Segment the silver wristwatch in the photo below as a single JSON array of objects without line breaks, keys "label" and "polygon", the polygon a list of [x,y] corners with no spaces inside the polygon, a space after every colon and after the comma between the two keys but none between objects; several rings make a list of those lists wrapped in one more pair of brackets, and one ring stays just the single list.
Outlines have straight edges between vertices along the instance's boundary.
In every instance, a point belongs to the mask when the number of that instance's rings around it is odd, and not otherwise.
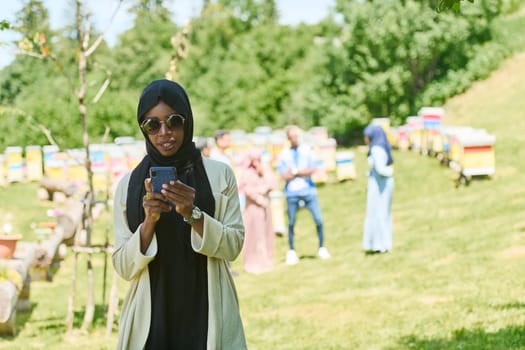
[{"label": "silver wristwatch", "polygon": [[194,221],[199,220],[202,216],[202,211],[196,206],[194,206],[192,210],[191,216],[188,219],[184,218],[182,219],[186,222],[191,225]]}]

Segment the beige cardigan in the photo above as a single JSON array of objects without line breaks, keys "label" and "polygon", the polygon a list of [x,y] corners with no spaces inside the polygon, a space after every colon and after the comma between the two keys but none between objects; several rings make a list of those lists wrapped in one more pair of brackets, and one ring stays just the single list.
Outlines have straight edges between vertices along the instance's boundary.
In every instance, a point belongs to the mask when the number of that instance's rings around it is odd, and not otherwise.
[{"label": "beige cardigan", "polygon": [[[191,235],[192,246],[195,251],[207,256],[209,313],[208,320],[207,349],[247,349],[235,286],[226,261],[232,261],[238,256],[242,248],[244,237],[244,228],[240,208],[236,180],[231,168],[220,162],[203,158],[204,163],[215,201],[215,212],[214,218],[204,213],[204,230],[202,238],[192,230]],[[149,331],[151,313],[148,263],[154,259],[157,252],[157,243],[155,235],[145,254],[140,253],[140,225],[135,234],[129,230],[126,217],[126,200],[130,174],[126,174],[120,181],[114,194],[114,216],[115,250],[112,256],[113,265],[117,273],[124,279],[131,282],[128,292],[123,303],[120,320],[117,349],[144,349]]]}]

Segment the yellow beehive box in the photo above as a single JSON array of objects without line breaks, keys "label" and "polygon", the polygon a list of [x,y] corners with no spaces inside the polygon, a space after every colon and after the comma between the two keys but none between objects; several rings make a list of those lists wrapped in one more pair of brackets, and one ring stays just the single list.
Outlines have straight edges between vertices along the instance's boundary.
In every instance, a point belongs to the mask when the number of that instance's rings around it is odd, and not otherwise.
[{"label": "yellow beehive box", "polygon": [[406,120],[406,126],[408,130],[408,134],[410,149],[414,151],[420,151],[421,147],[421,135],[423,128],[423,119],[418,116],[409,116]]},{"label": "yellow beehive box", "polygon": [[338,181],[350,180],[354,180],[357,178],[355,165],[354,160],[354,153],[351,151],[337,151],[336,154],[336,176]]},{"label": "yellow beehive box", "polygon": [[272,215],[272,222],[275,233],[284,235],[287,231],[285,220],[285,215],[284,217],[285,210],[284,203],[285,201],[283,192],[279,190],[274,190],[270,192],[270,199]]},{"label": "yellow beehive box", "polygon": [[23,151],[22,147],[16,146],[11,146],[6,148],[5,152],[6,162],[6,178],[8,182],[20,182],[24,180],[24,172],[22,152]]},{"label": "yellow beehive box", "polygon": [[278,157],[279,155],[288,143],[287,141],[286,134],[282,130],[280,131],[274,131],[272,135],[270,140],[271,144],[270,150],[271,158],[271,163],[272,167],[276,167],[277,165]]},{"label": "yellow beehive box", "polygon": [[328,133],[328,129],[325,127],[320,126],[316,127],[313,127],[307,131],[309,135],[314,141],[314,143],[322,143],[328,139],[329,138]]},{"label": "yellow beehive box", "polygon": [[79,186],[80,188],[85,189],[87,188],[87,171],[85,167],[85,150],[81,149],[73,149],[67,151],[68,155],[67,164],[67,179],[72,182]]},{"label": "yellow beehive box", "polygon": [[320,158],[318,158],[315,163],[316,163],[316,168],[315,172],[311,175],[311,178],[314,183],[326,183],[328,180],[328,175],[325,167],[324,160]]},{"label": "yellow beehive box", "polygon": [[441,131],[442,136],[443,150],[444,160],[447,162],[459,162],[459,158],[461,154],[461,146],[459,143],[458,138],[458,134],[472,132],[473,128],[466,126],[444,126]]},{"label": "yellow beehive box", "polygon": [[408,127],[406,126],[402,126],[398,128],[397,129],[397,133],[395,147],[400,150],[403,151],[407,151],[410,147],[410,143]]},{"label": "yellow beehive box", "polygon": [[67,176],[67,156],[64,152],[59,152],[59,148],[55,145],[43,145],[44,171],[44,175],[50,179],[65,180]]},{"label": "yellow beehive box", "polygon": [[494,152],[495,136],[488,134],[485,130],[477,129],[472,132],[459,135],[458,140],[461,146],[461,153],[459,163],[460,170],[463,175],[468,177],[482,175],[493,175],[495,172],[495,154]]},{"label": "yellow beehive box", "polygon": [[336,168],[336,159],[335,159],[337,143],[335,139],[331,138],[328,138],[318,143],[315,151],[319,156],[322,160],[323,166],[326,172],[334,171]]},{"label": "yellow beehive box", "polygon": [[430,130],[429,135],[428,146],[429,144],[429,151],[431,155],[440,156],[443,152],[444,151],[442,134],[440,130]]},{"label": "yellow beehive box", "polygon": [[27,180],[32,181],[38,181],[42,179],[43,175],[43,164],[42,147],[38,145],[30,145],[26,147],[26,160],[27,176]]},{"label": "yellow beehive box", "polygon": [[495,157],[494,150],[492,146],[479,146],[475,147],[468,147],[464,149],[463,155],[461,163],[462,168],[465,175],[493,175],[495,172]]}]

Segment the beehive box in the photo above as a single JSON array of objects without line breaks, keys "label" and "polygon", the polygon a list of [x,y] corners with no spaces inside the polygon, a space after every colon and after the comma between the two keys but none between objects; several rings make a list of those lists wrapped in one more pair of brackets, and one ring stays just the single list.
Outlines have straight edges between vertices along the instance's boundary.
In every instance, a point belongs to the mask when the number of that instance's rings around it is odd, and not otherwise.
[{"label": "beehive box", "polygon": [[495,172],[495,158],[494,145],[496,140],[495,136],[488,134],[484,129],[477,129],[471,132],[460,134],[458,138],[460,146],[461,152],[459,160],[459,168],[462,175],[467,177],[483,175],[493,175]]}]

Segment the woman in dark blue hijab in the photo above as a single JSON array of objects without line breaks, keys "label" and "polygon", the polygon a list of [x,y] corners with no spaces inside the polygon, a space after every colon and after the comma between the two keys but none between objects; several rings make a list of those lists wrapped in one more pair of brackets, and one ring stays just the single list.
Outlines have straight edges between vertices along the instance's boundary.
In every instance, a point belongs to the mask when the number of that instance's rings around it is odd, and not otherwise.
[{"label": "woman in dark blue hijab", "polygon": [[388,159],[387,166],[393,164],[393,159],[392,155],[391,146],[388,140],[385,132],[381,126],[375,125],[370,125],[365,128],[364,133],[364,137],[369,139],[369,150],[368,154],[370,157],[371,151],[372,146],[378,146],[384,149],[387,154]]},{"label": "woman in dark blue hijab", "polygon": [[377,125],[368,125],[364,131],[364,138],[369,147],[368,156],[368,161],[370,170],[367,188],[367,199],[366,216],[364,225],[363,246],[364,251],[368,253],[384,253],[392,250],[392,222],[391,209],[394,186],[393,171],[393,160],[391,146],[383,129]]}]

